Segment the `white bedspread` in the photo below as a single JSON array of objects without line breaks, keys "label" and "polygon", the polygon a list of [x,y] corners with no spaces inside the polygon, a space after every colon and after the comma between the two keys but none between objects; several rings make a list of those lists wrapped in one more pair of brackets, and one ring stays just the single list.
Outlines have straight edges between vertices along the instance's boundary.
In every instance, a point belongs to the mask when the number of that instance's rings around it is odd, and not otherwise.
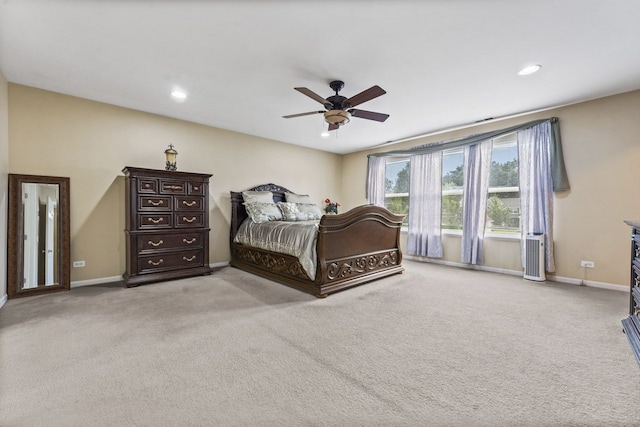
[{"label": "white bedspread", "polygon": [[241,225],[235,237],[234,242],[275,252],[296,256],[310,279],[315,279],[317,257],[316,248],[319,221],[298,221],[294,222],[284,221],[272,221],[256,223],[247,218]]}]

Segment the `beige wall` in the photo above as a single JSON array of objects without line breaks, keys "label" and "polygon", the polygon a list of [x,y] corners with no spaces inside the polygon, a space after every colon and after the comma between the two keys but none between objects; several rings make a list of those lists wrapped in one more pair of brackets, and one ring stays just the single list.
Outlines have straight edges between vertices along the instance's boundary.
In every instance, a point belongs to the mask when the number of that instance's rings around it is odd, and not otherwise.
[{"label": "beige wall", "polygon": [[[637,172],[640,161],[640,91],[623,94],[475,127],[430,136],[386,147],[376,151],[388,151],[502,128],[540,118],[559,117],[567,170],[572,190],[554,196],[554,216],[556,264],[556,275],[560,277],[581,280],[586,272],[586,281],[625,285],[629,282],[629,229],[622,221],[626,219],[640,219],[640,179]],[[365,203],[365,179],[368,154],[373,151],[366,151],[343,156],[343,191],[345,205],[352,206]],[[496,239],[485,239],[485,265],[496,269],[521,270],[518,242]],[[460,262],[460,237],[444,237],[445,261]],[[595,261],[595,269],[582,270],[580,260]]]},{"label": "beige wall", "polygon": [[[309,192],[319,204],[326,196],[340,201],[345,210],[365,203],[365,180],[368,151],[340,156],[223,130],[13,84],[8,84],[9,123],[0,116],[0,152],[6,150],[8,129],[9,172],[71,177],[71,196],[72,260],[86,260],[86,268],[72,269],[72,282],[120,276],[124,270],[124,185],[121,170],[124,166],[163,168],[163,151],[170,142],[177,146],[179,170],[214,174],[210,189],[211,263],[228,262],[229,190],[240,190],[265,182],[279,183],[297,192]],[[555,241],[557,276],[579,280],[584,277],[580,259],[595,261],[596,269],[586,271],[588,281],[627,285],[629,271],[629,228],[621,222],[625,219],[640,219],[640,191],[634,171],[640,160],[640,90],[517,118],[430,136],[386,147],[382,151],[412,146],[505,127],[538,118],[559,116],[571,191],[555,195]],[[518,241],[485,239],[485,266],[498,269],[520,270]],[[460,255],[460,237],[444,237],[445,261],[458,262]],[[0,160],[1,203],[6,203],[6,160]],[[7,85],[3,78],[0,82],[0,107],[7,102]],[[6,222],[4,205],[0,238],[5,238]],[[5,287],[5,272],[1,279]]]},{"label": "beige wall", "polygon": [[7,251],[6,235],[7,227],[7,211],[8,181],[7,177],[9,170],[8,151],[9,153],[8,132],[8,84],[2,73],[0,73],[0,307],[7,294],[7,289],[6,285],[7,271],[6,267]]},{"label": "beige wall", "polygon": [[187,122],[9,83],[9,172],[70,177],[71,201],[71,260],[85,260],[87,267],[71,269],[71,282],[120,276],[125,269],[124,214],[124,178],[121,172],[124,166],[164,169],[164,151],[171,142],[179,153],[177,162],[178,170],[213,174],[210,189],[210,263],[223,263],[229,260],[228,244],[230,209],[229,190],[240,191],[256,185],[271,182],[282,185],[295,192],[308,193],[320,204],[327,197],[341,201],[343,196],[335,190],[341,188],[341,156]]}]

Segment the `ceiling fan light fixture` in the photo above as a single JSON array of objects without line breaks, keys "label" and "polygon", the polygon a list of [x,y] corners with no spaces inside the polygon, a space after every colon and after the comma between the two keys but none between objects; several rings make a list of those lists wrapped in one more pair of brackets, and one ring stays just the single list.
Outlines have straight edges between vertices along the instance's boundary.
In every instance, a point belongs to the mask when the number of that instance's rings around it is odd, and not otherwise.
[{"label": "ceiling fan light fixture", "polygon": [[326,122],[337,126],[341,126],[349,123],[351,117],[350,113],[344,110],[339,110],[335,109],[333,110],[329,110],[324,113],[324,117]]}]

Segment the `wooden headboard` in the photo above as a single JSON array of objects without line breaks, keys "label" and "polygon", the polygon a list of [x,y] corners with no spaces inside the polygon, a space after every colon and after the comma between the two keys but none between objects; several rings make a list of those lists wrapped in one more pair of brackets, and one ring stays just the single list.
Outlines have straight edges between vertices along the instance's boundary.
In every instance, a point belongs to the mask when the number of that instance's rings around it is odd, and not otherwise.
[{"label": "wooden headboard", "polygon": [[[244,205],[243,204],[243,199],[242,192],[238,192],[230,191],[231,199],[231,211],[232,209],[230,232],[230,240],[232,243],[239,227],[248,216]],[[272,191],[274,203],[277,203],[281,201],[285,201],[285,193],[294,193],[281,186],[270,183],[268,184],[260,185],[244,191]]]}]

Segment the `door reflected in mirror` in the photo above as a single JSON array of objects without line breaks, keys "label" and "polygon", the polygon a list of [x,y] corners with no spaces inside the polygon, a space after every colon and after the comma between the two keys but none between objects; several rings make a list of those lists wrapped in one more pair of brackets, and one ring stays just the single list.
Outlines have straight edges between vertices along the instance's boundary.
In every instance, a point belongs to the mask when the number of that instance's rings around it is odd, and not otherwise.
[{"label": "door reflected in mirror", "polygon": [[70,289],[69,263],[69,178],[9,174],[8,263],[8,298],[32,295]]},{"label": "door reflected in mirror", "polygon": [[22,187],[22,197],[24,249],[23,256],[24,264],[23,271],[24,277],[22,289],[32,289],[41,286],[49,286],[58,284],[58,261],[59,251],[56,243],[58,235],[58,222],[59,184],[41,184],[23,182]]}]

